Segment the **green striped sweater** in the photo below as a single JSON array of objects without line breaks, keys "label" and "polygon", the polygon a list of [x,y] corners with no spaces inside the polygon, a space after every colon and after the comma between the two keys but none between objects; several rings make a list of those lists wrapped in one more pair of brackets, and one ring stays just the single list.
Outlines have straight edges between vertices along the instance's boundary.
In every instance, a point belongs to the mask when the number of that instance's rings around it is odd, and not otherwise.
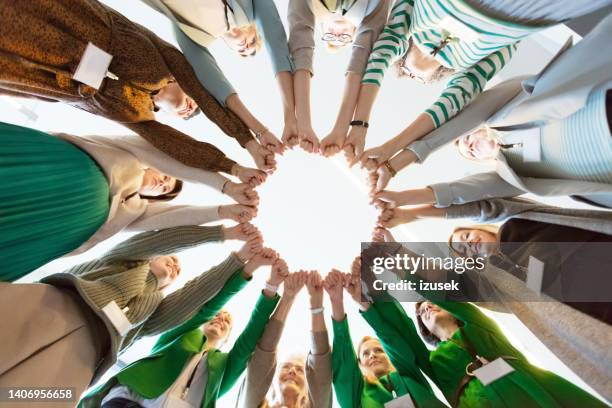
[{"label": "green striped sweater", "polygon": [[524,26],[489,18],[458,0],[398,0],[392,9],[388,22],[373,48],[362,82],[380,86],[383,79],[385,70],[406,53],[410,37],[414,45],[427,54],[434,50],[449,33],[440,27],[451,17],[470,27],[474,34],[471,42],[451,35],[451,40],[435,57],[440,64],[456,71],[450,78],[444,90],[438,99],[426,112],[438,127],[454,116],[484,90],[486,83],[505,66],[514,53],[517,41],[541,28]]}]

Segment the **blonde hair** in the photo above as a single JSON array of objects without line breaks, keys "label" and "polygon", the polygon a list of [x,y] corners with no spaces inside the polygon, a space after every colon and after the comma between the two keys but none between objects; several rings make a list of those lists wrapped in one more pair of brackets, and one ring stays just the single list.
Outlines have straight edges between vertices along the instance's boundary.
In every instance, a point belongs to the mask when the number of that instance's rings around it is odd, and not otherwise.
[{"label": "blonde hair", "polygon": [[254,34],[254,52],[251,54],[247,55],[243,55],[244,57],[251,56],[255,56],[257,52],[259,52],[262,48],[264,44],[263,40],[255,23],[252,23],[238,28],[242,31],[247,30],[253,30]]},{"label": "blonde hair", "polygon": [[499,225],[491,224],[476,224],[478,225],[459,226],[454,228],[448,238],[448,244],[449,248],[454,255],[462,257],[465,257],[465,255],[460,253],[454,249],[453,245],[453,236],[458,232],[465,230],[477,230],[489,233],[498,236],[499,231],[500,227]]},{"label": "blonde hair", "polygon": [[501,141],[495,130],[488,127],[487,125],[483,127],[479,127],[468,133],[466,133],[455,139],[453,143],[459,154],[463,158],[470,161],[475,162],[481,163],[485,162],[486,163],[496,159],[494,157],[487,159],[478,159],[474,157],[468,157],[464,152],[460,144],[460,140],[467,136],[475,133],[480,130],[484,130],[487,134],[488,137],[494,140],[499,144],[501,144]]},{"label": "blonde hair", "polygon": [[[269,399],[260,405],[262,407],[274,407],[281,404],[280,403],[281,392],[278,386],[281,363],[278,367],[271,387]],[[304,378],[304,387],[301,394],[298,398],[298,407],[303,408],[311,408],[308,396],[308,384],[305,376]],[[292,361],[300,361],[305,367],[306,361],[306,357],[300,353],[293,353],[283,360],[283,362]]]}]

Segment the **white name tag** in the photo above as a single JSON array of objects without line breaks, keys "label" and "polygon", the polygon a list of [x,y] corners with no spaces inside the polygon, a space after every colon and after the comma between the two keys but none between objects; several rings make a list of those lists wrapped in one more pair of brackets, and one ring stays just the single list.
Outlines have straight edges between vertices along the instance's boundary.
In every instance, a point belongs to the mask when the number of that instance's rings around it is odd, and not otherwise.
[{"label": "white name tag", "polygon": [[473,373],[485,386],[505,376],[514,371],[514,370],[503,358],[498,358],[493,361],[473,371]]},{"label": "white name tag", "polygon": [[119,307],[115,301],[112,301],[102,308],[102,312],[106,315],[113,325],[117,331],[121,336],[125,336],[131,330],[132,326],[130,322],[127,318],[125,314]]},{"label": "white name tag", "polygon": [[96,89],[99,89],[103,80],[107,75],[108,69],[113,56],[89,42],[73,76],[73,79],[79,82],[83,83]]},{"label": "white name tag", "polygon": [[476,42],[479,38],[479,33],[464,23],[460,21],[449,15],[444,16],[438,24],[439,27],[447,31],[462,41],[467,42]]},{"label": "white name tag", "polygon": [[416,408],[416,407],[410,395],[406,394],[402,396],[394,399],[384,404],[384,408]]},{"label": "white name tag", "polygon": [[530,256],[528,261],[527,274],[526,286],[530,289],[538,294],[542,293],[541,292],[544,272],[545,263],[534,257]]},{"label": "white name tag", "polygon": [[524,131],[524,136],[522,137],[523,151],[523,162],[541,162],[541,137],[539,127],[534,129]]}]

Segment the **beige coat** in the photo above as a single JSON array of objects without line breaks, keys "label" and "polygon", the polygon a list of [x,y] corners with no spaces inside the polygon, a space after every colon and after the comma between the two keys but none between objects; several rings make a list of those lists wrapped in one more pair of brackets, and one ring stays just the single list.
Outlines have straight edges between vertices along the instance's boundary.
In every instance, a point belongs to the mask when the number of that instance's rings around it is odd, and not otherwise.
[{"label": "beige coat", "polygon": [[227,179],[219,174],[187,166],[156,149],[146,141],[135,136],[106,137],[100,136],[76,136],[58,133],[57,137],[75,145],[90,155],[102,169],[109,183],[110,207],[107,219],[94,235],[69,255],[74,255],[84,252],[99,243],[124,230],[135,231],[153,230],[183,225],[197,225],[220,219],[217,210],[219,206],[201,206],[173,205],[165,203],[152,203],[135,193],[141,187],[145,167],[153,167],[166,174],[187,181],[200,182],[220,191]]}]

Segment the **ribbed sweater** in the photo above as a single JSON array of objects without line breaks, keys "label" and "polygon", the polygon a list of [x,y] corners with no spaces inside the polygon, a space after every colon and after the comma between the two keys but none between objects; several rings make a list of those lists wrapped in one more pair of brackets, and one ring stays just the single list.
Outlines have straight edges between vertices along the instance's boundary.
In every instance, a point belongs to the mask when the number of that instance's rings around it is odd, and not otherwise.
[{"label": "ribbed sweater", "polygon": [[469,41],[451,35],[449,43],[434,57],[440,64],[458,71],[448,79],[446,87],[438,99],[426,112],[438,127],[454,116],[484,90],[486,83],[504,67],[512,57],[518,41],[542,27],[533,27],[495,20],[484,15],[460,1],[438,0],[399,0],[393,8],[387,24],[373,47],[362,82],[380,86],[386,69],[407,52],[410,38],[422,52],[428,54],[439,45],[449,33],[440,27],[443,21],[450,16],[468,26],[476,33],[477,39]]},{"label": "ribbed sweater", "polygon": [[[185,322],[222,288],[225,282],[245,265],[233,254],[221,263],[188,282],[180,289],[165,297],[158,285],[158,281],[149,268],[149,261],[157,256],[168,255],[208,242],[223,240],[222,227],[184,226],[139,234],[119,244],[102,257],[73,267],[63,272],[47,277],[41,281],[56,286],[73,288],[101,319],[106,325],[109,332],[111,348],[98,367],[95,378],[104,373],[117,359],[117,354],[132,344],[137,338],[161,333]],[[129,308],[125,313],[132,326],[131,330],[124,337],[119,334],[101,309],[114,300],[121,309]]]}]

